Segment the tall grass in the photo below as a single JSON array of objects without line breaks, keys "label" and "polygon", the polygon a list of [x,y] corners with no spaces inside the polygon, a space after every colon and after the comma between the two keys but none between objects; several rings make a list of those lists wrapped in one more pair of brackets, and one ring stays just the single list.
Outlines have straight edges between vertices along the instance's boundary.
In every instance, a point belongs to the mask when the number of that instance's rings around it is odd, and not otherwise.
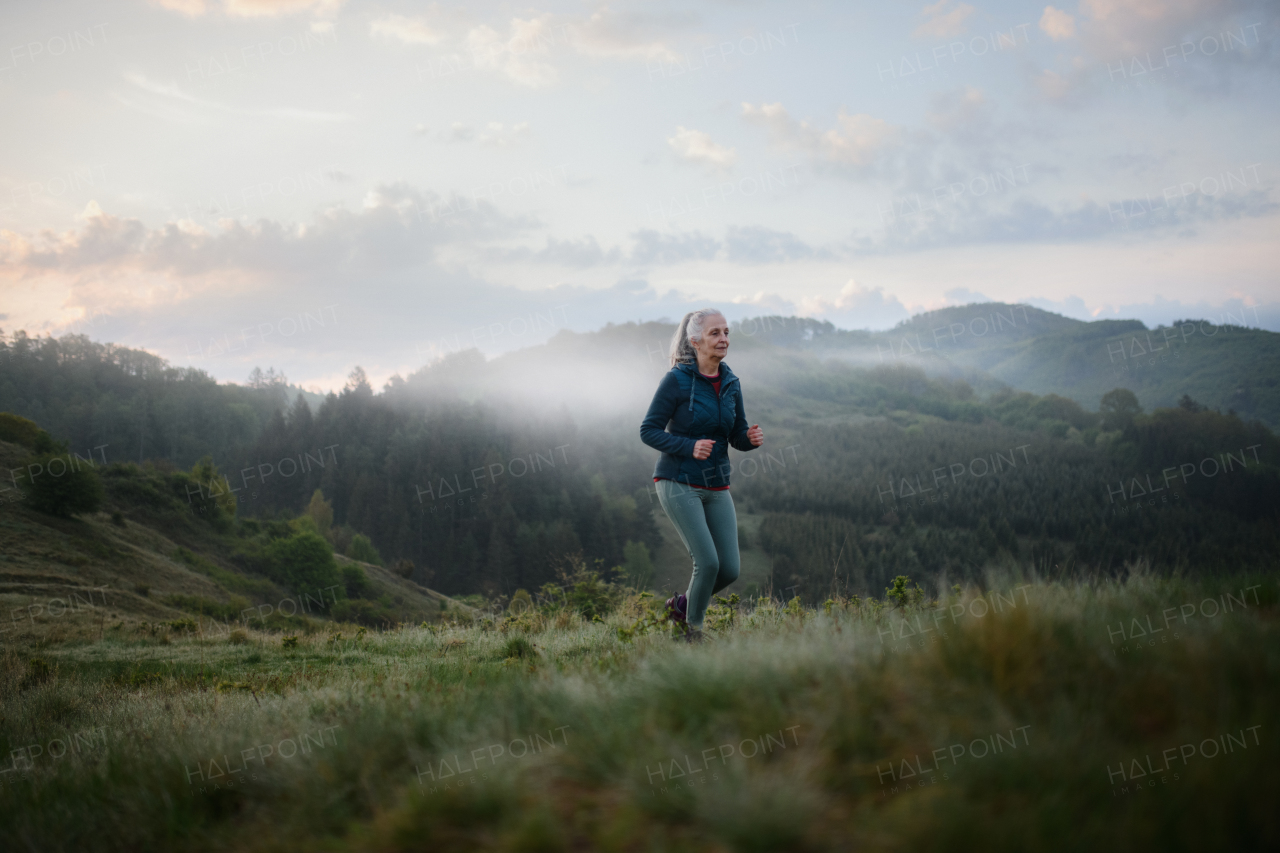
[{"label": "tall grass", "polygon": [[[1124,582],[995,584],[1003,597],[970,589],[941,601],[894,607],[833,601],[827,609],[743,607],[710,642],[690,646],[658,632],[621,640],[618,630],[636,620],[634,607],[593,623],[569,619],[523,620],[516,632],[478,626],[305,636],[286,649],[280,635],[250,632],[241,644],[196,636],[116,638],[4,653],[2,730],[12,751],[0,777],[0,842],[5,850],[75,850],[828,849],[1257,849],[1280,844],[1274,764],[1280,753],[1280,662],[1274,577],[1204,581],[1134,577]],[[1169,770],[1129,780],[1132,763],[1160,770],[1167,750],[1212,739],[1231,750],[1173,761]],[[1185,617],[1183,606],[1212,598],[1230,611]],[[88,730],[102,734],[55,759],[56,745]],[[1145,626],[1165,631],[1131,639],[1133,619]],[[1254,726],[1244,747],[1224,738]],[[1250,586],[1244,607],[1224,598]]]}]

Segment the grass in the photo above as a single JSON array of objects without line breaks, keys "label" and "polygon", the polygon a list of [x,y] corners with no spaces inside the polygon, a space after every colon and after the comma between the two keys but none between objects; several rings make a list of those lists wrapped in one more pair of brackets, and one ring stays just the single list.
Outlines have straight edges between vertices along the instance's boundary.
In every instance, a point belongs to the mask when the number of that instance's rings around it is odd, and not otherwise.
[{"label": "grass", "polygon": [[[1002,598],[972,588],[933,606],[832,602],[829,608],[742,606],[710,642],[691,646],[655,632],[624,641],[618,633],[641,616],[637,598],[599,623],[573,618],[521,620],[522,632],[481,625],[368,630],[332,625],[309,636],[247,630],[238,639],[181,631],[157,637],[123,630],[31,648],[6,646],[0,676],[8,759],[0,776],[0,845],[6,850],[736,850],[935,849],[939,850],[1264,849],[1280,844],[1274,764],[1280,755],[1280,647],[1276,627],[1277,578],[1191,580],[1135,577],[1125,582],[995,582]],[[1187,743],[1201,750],[1165,771],[1130,780],[1134,767],[1162,769],[1164,751]],[[1210,597],[1231,611],[1183,616],[1187,603],[1207,611]],[[1164,631],[1135,637],[1134,626],[1160,628],[1168,607],[1176,614]],[[1224,596],[1252,586],[1244,606]],[[1231,749],[1206,758],[1211,740]]]}]

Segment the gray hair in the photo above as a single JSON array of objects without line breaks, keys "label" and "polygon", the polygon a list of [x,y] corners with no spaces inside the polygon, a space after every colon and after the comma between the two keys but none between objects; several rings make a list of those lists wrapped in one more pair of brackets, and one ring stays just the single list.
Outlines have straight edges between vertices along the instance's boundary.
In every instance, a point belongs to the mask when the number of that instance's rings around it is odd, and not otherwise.
[{"label": "gray hair", "polygon": [[696,352],[691,342],[702,340],[705,318],[712,316],[725,316],[719,310],[712,308],[704,308],[686,314],[678,325],[670,346],[669,354],[672,367],[681,363],[696,363]]}]

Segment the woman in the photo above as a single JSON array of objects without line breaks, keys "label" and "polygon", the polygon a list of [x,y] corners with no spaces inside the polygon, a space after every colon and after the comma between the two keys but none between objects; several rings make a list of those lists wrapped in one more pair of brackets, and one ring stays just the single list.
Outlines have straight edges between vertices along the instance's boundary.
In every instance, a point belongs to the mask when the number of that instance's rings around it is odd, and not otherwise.
[{"label": "woman", "polygon": [[740,575],[736,515],[729,489],[728,445],[745,452],[763,445],[763,432],[758,425],[747,426],[739,380],[723,361],[729,346],[729,324],[720,312],[708,308],[688,313],[679,324],[670,347],[671,368],[660,383],[640,430],[643,442],[662,452],[653,475],[660,502],[693,559],[693,572],[687,592],[667,601],[670,617],[688,626],[687,638],[700,641],[704,616],[713,594],[731,584]]}]

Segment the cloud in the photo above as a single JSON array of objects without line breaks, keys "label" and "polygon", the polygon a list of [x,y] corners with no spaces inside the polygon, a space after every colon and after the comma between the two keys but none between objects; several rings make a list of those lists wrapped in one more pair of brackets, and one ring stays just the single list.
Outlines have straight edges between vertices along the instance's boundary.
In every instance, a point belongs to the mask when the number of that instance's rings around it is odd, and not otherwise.
[{"label": "cloud", "polygon": [[1078,76],[1067,74],[1062,74],[1052,70],[1046,69],[1034,78],[1034,83],[1044,97],[1051,102],[1063,104],[1076,101],[1080,92],[1079,87],[1082,81]]},{"label": "cloud", "polygon": [[391,14],[371,21],[370,32],[371,37],[411,44],[436,45],[444,39],[443,34],[423,21],[395,14]]},{"label": "cloud", "polygon": [[207,4],[206,0],[154,0],[154,2],[162,8],[188,15],[193,17],[200,16],[206,13],[207,9]]},{"label": "cloud", "polygon": [[1074,16],[1047,5],[1039,27],[1055,41],[1070,41],[1080,52],[1064,59],[1068,66],[1038,71],[1031,81],[1049,103],[1076,109],[1100,93],[1102,83],[1156,83],[1207,97],[1220,98],[1232,74],[1243,64],[1269,64],[1274,71],[1274,51],[1265,48],[1266,34],[1259,27],[1271,25],[1275,18],[1267,3],[1256,0],[1082,0]]},{"label": "cloud", "polygon": [[535,262],[574,268],[584,268],[609,264],[617,264],[623,260],[621,251],[616,247],[604,251],[594,236],[588,236],[579,240],[560,240],[548,238],[543,249],[535,250],[523,248],[505,250],[499,249],[491,253],[491,257],[504,263]]},{"label": "cloud", "polygon": [[212,230],[184,220],[168,222],[148,230],[140,220],[104,213],[96,202],[90,202],[81,217],[82,227],[60,234],[47,230],[34,235],[0,231],[0,263],[10,275],[22,276],[57,270],[76,272],[109,265],[118,270],[158,271],[181,276],[220,271],[270,271],[297,274],[342,267],[380,269],[409,266],[433,259],[438,248],[452,244],[471,246],[489,240],[514,237],[533,225],[530,219],[504,216],[490,203],[473,199],[444,199],[432,193],[423,193],[403,183],[378,185],[367,194],[361,209],[355,212],[339,207],[320,212],[312,223],[291,225],[264,219],[248,225],[225,218]]},{"label": "cloud", "polygon": [[927,122],[936,129],[955,137],[970,137],[981,135],[994,124],[994,107],[981,90],[971,86],[967,86],[962,89],[940,93],[932,98]]},{"label": "cloud", "polygon": [[751,264],[784,262],[810,259],[825,253],[816,251],[793,234],[757,226],[729,227],[724,243],[726,258],[730,262]]},{"label": "cloud", "polygon": [[1146,234],[1157,235],[1176,228],[1183,237],[1193,234],[1196,225],[1273,217],[1280,212],[1280,205],[1271,200],[1269,191],[1261,188],[1240,191],[1207,193],[1195,190],[1195,184],[1183,184],[1192,188],[1185,197],[1179,191],[1165,197],[1165,191],[1181,190],[1179,186],[1157,189],[1141,197],[1119,197],[1101,202],[1086,200],[1075,205],[1060,204],[1053,206],[1015,196],[1009,204],[998,209],[993,201],[975,196],[950,204],[949,215],[924,215],[898,218],[879,234],[854,237],[849,248],[864,252],[902,252],[949,245],[972,245],[1002,243],[1067,243]]},{"label": "cloud", "polygon": [[[450,128],[448,139],[451,141],[467,143],[472,142],[482,146],[502,148],[513,147],[528,137],[531,132],[529,124],[525,122],[515,124],[509,127],[499,122],[488,122],[483,129],[478,130],[464,123],[456,122]],[[427,133],[424,127],[422,133]]]},{"label": "cloud", "polygon": [[551,15],[545,14],[528,20],[512,18],[504,34],[486,25],[475,26],[468,33],[465,40],[476,67],[496,70],[517,84],[532,88],[545,87],[557,81],[558,70],[546,60],[553,48],[567,46],[569,42],[566,24],[553,24]]},{"label": "cloud", "polygon": [[1051,6],[1046,6],[1039,22],[1040,29],[1048,35],[1055,42],[1069,39],[1075,36],[1076,30],[1075,19],[1068,13]]},{"label": "cloud", "polygon": [[687,129],[678,125],[674,135],[666,141],[679,158],[687,161],[720,169],[731,167],[737,158],[735,149],[719,145],[712,140],[709,134],[701,131]]},{"label": "cloud", "polygon": [[327,17],[334,15],[343,4],[344,0],[222,0],[221,4],[214,0],[154,0],[160,7],[194,17],[200,17],[219,7],[227,17],[256,18],[277,17],[305,12],[311,12]]},{"label": "cloud", "polygon": [[777,294],[761,291],[749,297],[734,299],[733,304],[739,306],[752,306],[763,313],[786,316],[794,315],[829,321],[840,328],[851,329],[887,329],[910,317],[910,312],[896,296],[885,294],[881,287],[867,288],[850,279],[834,297],[821,295],[792,300]]},{"label": "cloud", "polygon": [[1081,24],[1081,37],[1091,53],[1101,60],[1140,56],[1189,39],[1195,43],[1206,37],[1219,37],[1225,30],[1237,30],[1241,24],[1250,23],[1241,16],[1259,14],[1267,5],[1249,0],[1081,0],[1079,11],[1084,19]]},{"label": "cloud", "polygon": [[[125,105],[143,112],[159,117],[183,121],[207,121],[209,111],[251,117],[264,117],[297,121],[326,123],[354,121],[354,117],[347,114],[302,109],[290,107],[260,108],[256,109],[237,107],[195,97],[181,89],[176,83],[165,83],[154,81],[139,73],[126,73],[123,78],[135,87],[136,92],[128,94],[115,93],[116,100]],[[137,92],[143,93],[141,100],[137,99]]]},{"label": "cloud", "polygon": [[842,107],[836,118],[836,126],[824,131],[792,118],[780,103],[762,104],[758,107],[743,102],[743,117],[749,121],[767,128],[775,144],[785,147],[806,151],[816,160],[860,171],[867,171],[896,146],[902,131],[885,121],[865,114],[850,114]]},{"label": "cloud", "polygon": [[912,33],[913,37],[941,40],[958,36],[966,30],[965,23],[975,11],[974,7],[963,2],[952,4],[952,0],[939,0],[939,2],[924,8],[920,14],[923,19]]},{"label": "cloud", "polygon": [[223,0],[227,15],[242,17],[274,17],[308,11],[314,11],[318,14],[329,16],[337,12],[345,0]]},{"label": "cloud", "polygon": [[697,232],[678,234],[665,234],[648,229],[644,229],[633,234],[634,245],[629,257],[632,263],[643,265],[662,265],[701,260],[711,260],[715,258],[720,248],[720,242]]},{"label": "cloud", "polygon": [[984,294],[962,287],[958,287],[945,291],[944,296],[948,303],[958,305],[963,305],[975,303],[983,303],[995,301]]},{"label": "cloud", "polygon": [[850,279],[832,300],[824,297],[802,298],[798,307],[806,315],[828,320],[840,327],[852,329],[887,328],[910,317],[910,313],[897,297],[884,294],[881,287],[867,288]]},{"label": "cloud", "polygon": [[690,12],[618,12],[606,7],[594,13],[584,22],[572,26],[575,48],[585,55],[601,58],[659,60],[674,62],[679,55],[668,43],[671,36],[698,23],[698,16]]}]

